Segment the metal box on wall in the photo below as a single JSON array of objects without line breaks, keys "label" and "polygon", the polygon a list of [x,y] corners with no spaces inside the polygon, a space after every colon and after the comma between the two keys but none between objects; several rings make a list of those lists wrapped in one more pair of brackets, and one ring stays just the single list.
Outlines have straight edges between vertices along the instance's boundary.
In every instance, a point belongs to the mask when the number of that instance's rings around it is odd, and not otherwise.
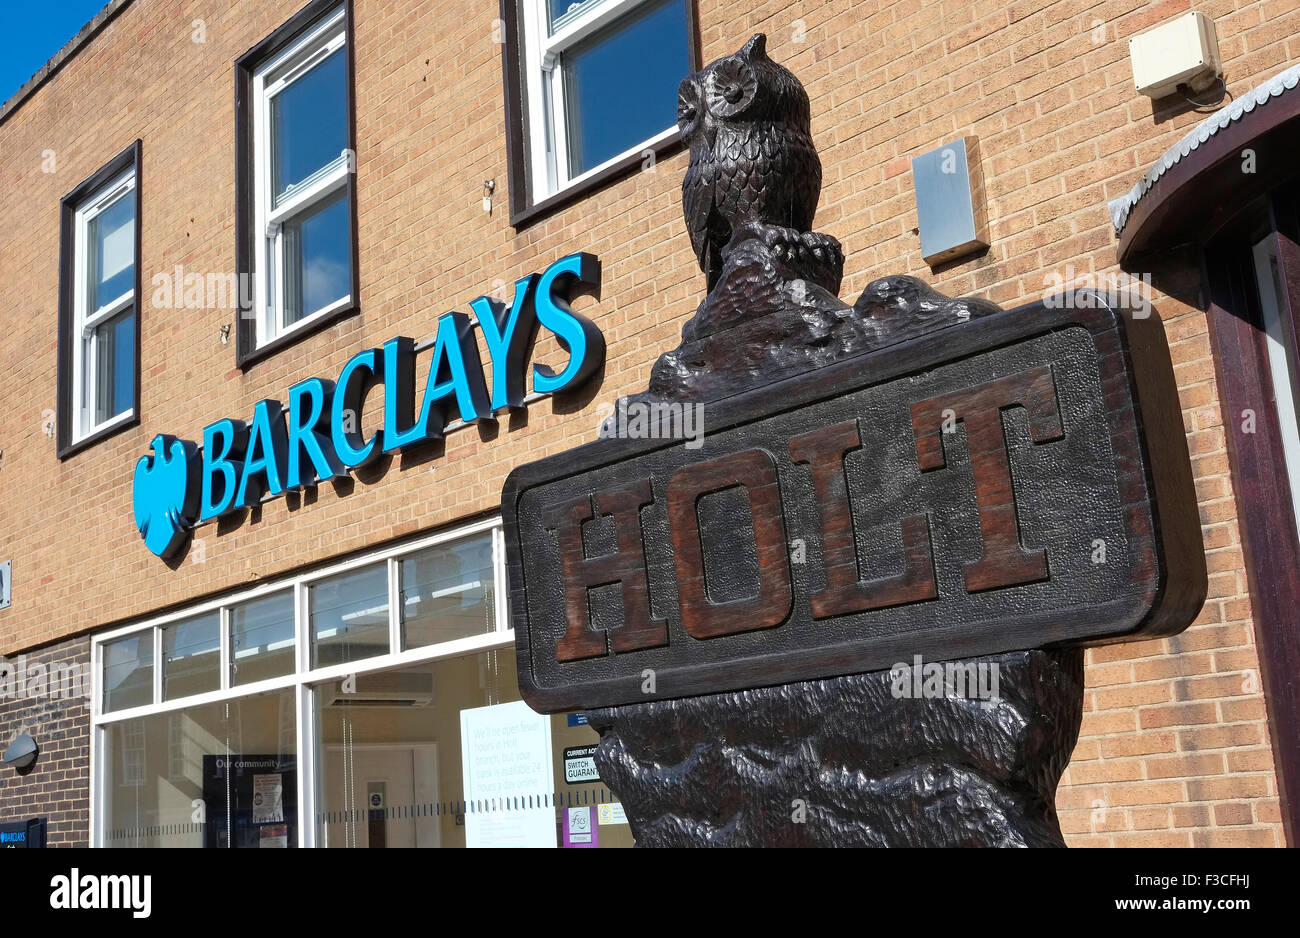
[{"label": "metal box on wall", "polygon": [[977,137],[966,136],[915,157],[912,164],[922,257],[932,267],[989,247],[984,188]]}]

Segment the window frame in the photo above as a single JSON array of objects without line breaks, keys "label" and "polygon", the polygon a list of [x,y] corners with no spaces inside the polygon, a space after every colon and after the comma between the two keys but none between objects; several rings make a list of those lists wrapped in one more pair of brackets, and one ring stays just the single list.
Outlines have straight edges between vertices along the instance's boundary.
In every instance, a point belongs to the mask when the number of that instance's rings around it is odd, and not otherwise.
[{"label": "window frame", "polygon": [[[62,460],[140,423],[141,406],[142,262],[142,141],[137,139],[61,199],[60,207],[60,240],[57,386],[57,457]],[[86,333],[129,307],[133,308],[134,371],[131,408],[107,420],[87,426],[84,421],[81,403],[86,382],[83,366]],[[124,197],[134,199],[134,222],[133,229],[134,272],[131,289],[90,314],[85,308],[87,293],[87,229],[90,220]]]},{"label": "window frame", "polygon": [[[495,514],[399,544],[367,552],[336,563],[275,578],[252,588],[235,591],[91,637],[90,759],[90,845],[103,847],[106,833],[102,799],[108,790],[108,771],[114,754],[108,750],[108,728],[137,719],[218,703],[235,701],[265,693],[294,688],[298,720],[296,750],[299,762],[297,802],[303,819],[315,816],[317,774],[315,756],[314,695],[318,686],[347,677],[513,647],[515,634],[510,619],[503,521]],[[491,537],[495,630],[425,646],[404,648],[401,641],[401,597],[400,567],[403,560],[425,549],[485,534]],[[350,571],[382,563],[386,565],[389,603],[389,652],[367,658],[315,668],[311,665],[313,639],[307,593],[312,585]],[[286,591],[293,592],[295,668],[288,674],[238,685],[230,677],[232,608],[246,602]],[[162,630],[168,626],[220,610],[220,689],[166,700],[163,696]],[[103,708],[103,647],[117,639],[146,632],[152,632],[154,669],[152,674],[153,701],[149,704],[105,712]],[[315,824],[298,824],[299,848],[316,846]]]},{"label": "window frame", "polygon": [[[545,0],[500,0],[507,137],[510,225],[521,228],[603,188],[641,167],[646,150],[653,153],[656,162],[681,150],[684,142],[676,125],[585,172],[551,188],[549,181],[551,171],[559,177],[561,163],[567,167],[567,141],[553,129],[563,118],[563,94],[550,94],[562,114],[553,124],[546,108],[531,105],[541,99],[548,78],[554,90],[563,80],[559,69],[543,71],[539,48],[528,40],[529,35],[546,36],[541,43],[550,58],[654,0],[608,0],[565,24],[554,36],[547,36]],[[686,0],[688,68],[696,72],[701,66],[697,0]],[[533,147],[531,141],[553,135],[557,142],[553,166],[545,150]],[[546,173],[548,186],[538,187],[535,180]]]},{"label": "window frame", "polygon": [[[236,162],[236,269],[240,284],[252,284],[252,290],[241,290],[236,327],[236,366],[241,370],[348,317],[357,315],[361,310],[358,241],[354,27],[352,0],[313,0],[235,62]],[[345,58],[345,99],[347,155],[332,162],[324,173],[281,206],[272,209],[268,202],[269,113],[266,76],[327,56],[341,47]],[[270,324],[269,315],[284,317],[283,276],[276,278],[277,303],[268,307],[266,300],[266,226],[288,218],[341,191],[347,195],[349,220],[350,278],[348,296],[285,326]],[[271,85],[270,98],[292,83],[281,74]],[[281,247],[276,246],[276,268],[282,264]]]}]

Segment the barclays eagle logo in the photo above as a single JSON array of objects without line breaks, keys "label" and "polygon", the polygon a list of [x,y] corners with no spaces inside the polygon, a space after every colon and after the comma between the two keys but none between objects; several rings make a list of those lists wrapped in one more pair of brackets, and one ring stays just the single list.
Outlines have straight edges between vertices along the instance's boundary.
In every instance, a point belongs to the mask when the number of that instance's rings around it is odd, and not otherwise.
[{"label": "barclays eagle logo", "polygon": [[174,556],[184,547],[197,514],[199,491],[198,477],[199,465],[198,450],[194,443],[161,433],[152,440],[153,454],[142,457],[136,465],[133,489],[133,505],[135,522],[149,550],[164,560]]}]

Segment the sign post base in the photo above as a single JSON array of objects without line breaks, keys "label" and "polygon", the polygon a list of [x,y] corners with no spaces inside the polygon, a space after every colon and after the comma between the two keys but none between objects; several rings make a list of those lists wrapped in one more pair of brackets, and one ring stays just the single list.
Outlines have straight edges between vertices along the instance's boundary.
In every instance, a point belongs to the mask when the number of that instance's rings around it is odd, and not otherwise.
[{"label": "sign post base", "polygon": [[[1083,652],[1077,648],[1057,651],[1031,650],[957,661],[902,668],[759,689],[598,709],[588,713],[588,721],[602,736],[595,760],[601,778],[621,799],[638,846],[893,846],[916,847],[1001,846],[1064,847],[1054,804],[1056,786],[1078,738],[1083,702]],[[950,684],[932,699],[925,684],[937,674],[976,681],[959,697]],[[971,689],[992,687],[996,674],[997,699],[978,699]]]}]

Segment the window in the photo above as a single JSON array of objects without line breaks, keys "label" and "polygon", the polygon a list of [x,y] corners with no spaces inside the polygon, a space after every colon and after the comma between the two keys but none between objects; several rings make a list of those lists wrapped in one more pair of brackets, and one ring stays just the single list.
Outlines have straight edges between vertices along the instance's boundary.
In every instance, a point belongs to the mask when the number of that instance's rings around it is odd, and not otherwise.
[{"label": "window", "polygon": [[106,712],[128,709],[152,703],[153,697],[153,634],[147,631],[134,633],[101,646],[102,670],[100,677],[102,689],[102,709]]},{"label": "window", "polygon": [[162,699],[169,700],[219,689],[220,685],[219,662],[220,634],[220,615],[216,612],[171,624],[161,629],[163,674]]},{"label": "window", "polygon": [[520,138],[511,148],[511,209],[516,224],[545,207],[566,201],[611,177],[641,165],[648,151],[659,154],[680,143],[676,121],[677,89],[681,79],[696,69],[693,0],[515,0],[505,6],[516,22],[506,21],[507,107],[511,132]]},{"label": "window", "polygon": [[[92,844],[129,847],[361,847],[557,846],[570,841],[565,826],[581,805],[606,819],[586,842],[605,847],[632,846],[632,835],[611,791],[573,753],[593,750],[599,739],[591,727],[569,715],[538,716],[520,702],[514,648],[505,601],[504,541],[499,519],[487,519],[213,600],[92,639],[96,706],[92,708]],[[499,764],[504,750],[529,756],[505,779]]]},{"label": "window", "polygon": [[61,458],[138,421],[139,400],[138,255],[139,177],[140,143],[136,142],[63,199],[60,286],[59,396],[59,454]]},{"label": "window", "polygon": [[254,600],[235,606],[230,610],[231,622],[231,642],[230,685],[239,685],[293,673],[295,648],[295,620],[293,591],[285,592]]},{"label": "window", "polygon": [[454,639],[493,631],[496,618],[493,570],[493,544],[491,538],[479,535],[442,545],[438,545],[405,557],[399,567],[400,583],[402,636],[405,647],[423,647]]},{"label": "window", "polygon": [[1254,245],[1252,251],[1260,300],[1261,316],[1281,445],[1290,485],[1291,501],[1297,527],[1300,531],[1300,430],[1294,390],[1300,381],[1297,377],[1294,336],[1289,335],[1288,324],[1283,318],[1285,293],[1279,268],[1278,249],[1279,234],[1274,231]]},{"label": "window", "polygon": [[252,286],[244,298],[252,307],[241,311],[237,348],[241,364],[356,310],[358,293],[356,268],[353,115],[350,46],[350,6],[333,3],[314,3],[237,62],[238,141],[238,252],[241,278]]},{"label": "window", "polygon": [[347,572],[312,585],[308,588],[312,637],[312,664],[317,667],[348,662],[389,652],[389,593],[388,572],[385,564],[376,564]]}]

